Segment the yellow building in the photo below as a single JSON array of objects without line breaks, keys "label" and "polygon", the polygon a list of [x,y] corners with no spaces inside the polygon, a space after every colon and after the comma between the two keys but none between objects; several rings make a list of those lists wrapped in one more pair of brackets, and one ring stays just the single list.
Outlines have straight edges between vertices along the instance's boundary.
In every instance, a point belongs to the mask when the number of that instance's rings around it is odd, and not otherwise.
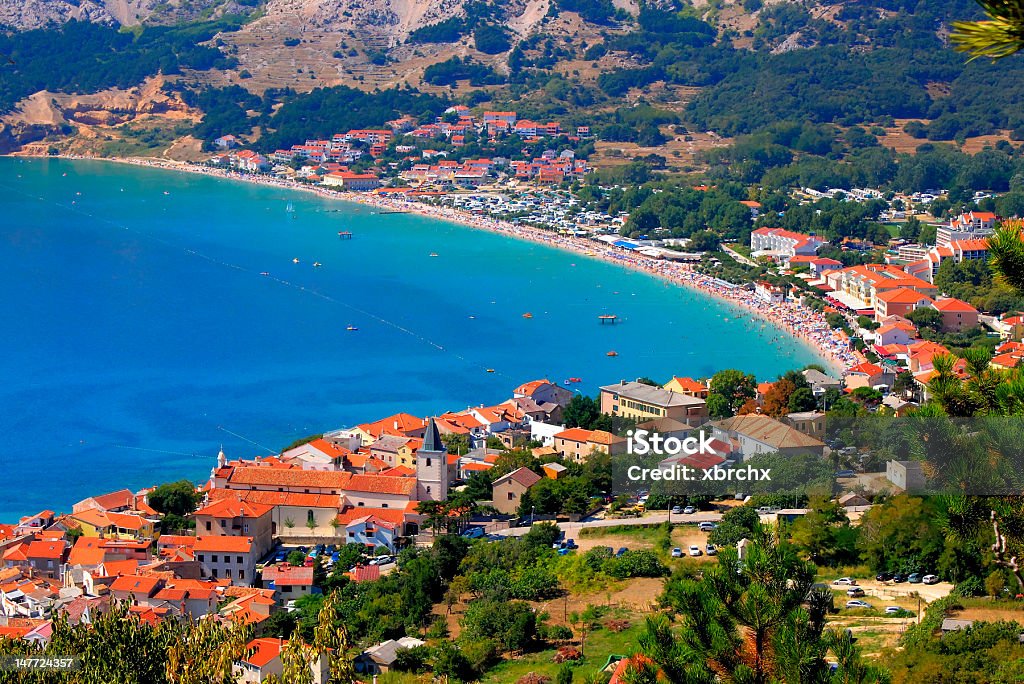
[{"label": "yellow building", "polygon": [[706,402],[702,399],[670,390],[651,386],[643,383],[622,381],[618,384],[601,387],[600,392],[601,413],[635,419],[639,422],[666,417],[691,424],[703,422],[707,415]]},{"label": "yellow building", "polygon": [[152,522],[140,516],[123,513],[106,512],[96,509],[90,509],[68,515],[79,524],[84,536],[111,539],[141,539],[154,538],[154,527]]}]

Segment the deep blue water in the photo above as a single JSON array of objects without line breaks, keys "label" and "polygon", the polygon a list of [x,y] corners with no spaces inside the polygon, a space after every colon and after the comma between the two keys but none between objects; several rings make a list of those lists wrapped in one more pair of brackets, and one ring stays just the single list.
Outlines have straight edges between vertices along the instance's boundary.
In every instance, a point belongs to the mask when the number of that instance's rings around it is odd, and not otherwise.
[{"label": "deep blue water", "polygon": [[[126,486],[134,489],[176,478],[206,479],[220,443],[230,457],[266,454],[300,436],[371,420],[402,410],[419,415],[505,399],[519,382],[538,377],[583,377],[582,391],[594,393],[598,385],[638,376],[707,375],[722,367],[739,367],[766,379],[816,359],[808,349],[700,295],[601,261],[413,215],[377,215],[367,208],[240,182],[98,162],[0,159],[0,378],[0,466],[0,521],[45,509],[66,510],[78,499]],[[617,313],[622,324],[600,326],[596,316]],[[339,229],[355,233],[351,242],[337,238]]]}]

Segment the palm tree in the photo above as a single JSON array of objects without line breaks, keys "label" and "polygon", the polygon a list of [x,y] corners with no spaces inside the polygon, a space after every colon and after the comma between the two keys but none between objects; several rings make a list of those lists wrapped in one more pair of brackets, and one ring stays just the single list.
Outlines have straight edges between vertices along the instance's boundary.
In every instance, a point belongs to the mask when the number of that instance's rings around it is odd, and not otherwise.
[{"label": "palm tree", "polygon": [[988,240],[989,256],[989,263],[1002,281],[1009,285],[1019,292],[1024,292],[1024,238],[1022,238],[1022,222],[1018,220],[1007,220],[1002,223]]},{"label": "palm tree", "polygon": [[950,36],[956,50],[970,54],[972,59],[986,57],[996,60],[1010,56],[1024,48],[1024,4],[1019,0],[976,0],[990,18],[986,21],[953,21],[953,31]]}]

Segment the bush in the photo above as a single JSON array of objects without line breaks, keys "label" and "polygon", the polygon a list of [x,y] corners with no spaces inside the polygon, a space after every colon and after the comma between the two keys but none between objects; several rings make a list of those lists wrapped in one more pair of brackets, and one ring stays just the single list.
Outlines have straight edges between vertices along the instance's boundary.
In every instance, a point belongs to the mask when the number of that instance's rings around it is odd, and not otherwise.
[{"label": "bush", "polygon": [[570,661],[576,661],[582,659],[582,654],[579,649],[573,646],[563,646],[558,648],[552,659],[554,663],[564,663]]},{"label": "bush", "polygon": [[474,41],[476,49],[486,54],[498,54],[509,50],[511,46],[506,30],[500,26],[490,25],[485,25],[477,28],[474,32]]},{"label": "bush", "polygon": [[543,639],[550,642],[557,641],[567,641],[573,638],[573,633],[570,628],[562,625],[554,625],[550,626],[546,626],[541,629],[541,634]]}]

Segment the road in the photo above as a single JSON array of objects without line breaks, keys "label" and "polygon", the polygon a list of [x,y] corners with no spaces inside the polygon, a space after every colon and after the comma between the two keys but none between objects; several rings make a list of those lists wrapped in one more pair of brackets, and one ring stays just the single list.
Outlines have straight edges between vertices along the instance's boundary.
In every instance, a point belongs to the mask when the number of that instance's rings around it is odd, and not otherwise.
[{"label": "road", "polygon": [[[624,526],[640,525],[653,526],[669,521],[670,516],[672,524],[696,524],[702,522],[719,522],[722,518],[722,514],[713,512],[699,512],[691,515],[683,514],[655,513],[638,518],[606,519],[590,519],[572,523],[566,522],[556,524],[569,537],[580,532],[583,528],[590,529]],[[530,525],[499,530],[494,530],[494,534],[504,536],[522,536],[530,530]]]},{"label": "road", "polygon": [[725,244],[721,244],[720,246],[723,251],[728,254],[737,261],[743,264],[750,266],[756,267],[759,265],[752,260],[740,254]]}]

